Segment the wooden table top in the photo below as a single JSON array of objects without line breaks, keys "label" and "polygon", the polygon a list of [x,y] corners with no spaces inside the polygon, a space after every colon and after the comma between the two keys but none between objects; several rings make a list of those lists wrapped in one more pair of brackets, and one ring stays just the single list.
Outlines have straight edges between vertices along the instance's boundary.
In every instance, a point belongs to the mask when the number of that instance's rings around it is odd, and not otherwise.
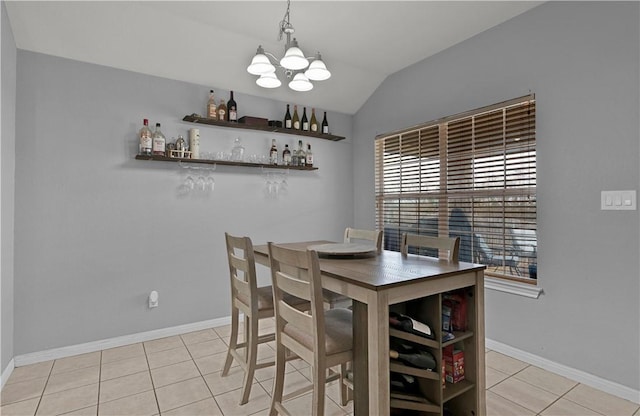
[{"label": "wooden table top", "polygon": [[[323,273],[330,275],[336,279],[347,280],[351,283],[372,290],[381,290],[430,278],[441,278],[465,272],[471,272],[486,269],[484,265],[462,262],[452,262],[424,256],[409,254],[405,257],[399,252],[385,250],[374,256],[359,258],[320,258],[320,268]],[[329,241],[309,241],[305,242],[277,244],[291,249],[304,250],[310,245],[330,243]],[[258,256],[268,257],[268,245],[254,245],[254,252]]]}]

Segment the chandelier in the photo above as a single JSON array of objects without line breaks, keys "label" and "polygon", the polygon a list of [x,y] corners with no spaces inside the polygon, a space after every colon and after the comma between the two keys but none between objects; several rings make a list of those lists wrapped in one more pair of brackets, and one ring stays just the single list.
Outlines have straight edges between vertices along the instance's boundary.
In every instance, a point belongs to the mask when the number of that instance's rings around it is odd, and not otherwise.
[{"label": "chandelier", "polygon": [[255,84],[265,88],[276,88],[280,86],[281,82],[276,73],[277,69],[281,70],[289,81],[288,87],[296,91],[308,91],[314,88],[311,81],[322,81],[330,78],[331,74],[322,60],[319,52],[313,57],[305,57],[299,46],[296,38],[290,39],[295,30],[290,21],[290,0],[287,0],[287,9],[283,19],[280,23],[278,38],[279,41],[286,37],[285,54],[283,58],[279,60],[273,54],[264,51],[261,44],[247,69],[250,74],[259,76]]}]

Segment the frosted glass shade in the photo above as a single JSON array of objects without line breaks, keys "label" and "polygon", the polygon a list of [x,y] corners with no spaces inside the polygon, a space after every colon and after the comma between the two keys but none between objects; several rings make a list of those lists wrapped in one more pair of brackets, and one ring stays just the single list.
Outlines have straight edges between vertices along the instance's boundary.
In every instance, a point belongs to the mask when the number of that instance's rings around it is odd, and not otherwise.
[{"label": "frosted glass shade", "polygon": [[294,70],[300,70],[308,67],[309,63],[301,50],[298,46],[296,39],[291,42],[291,45],[286,52],[284,57],[280,61],[281,66],[287,69]]},{"label": "frosted glass shade", "polygon": [[247,68],[248,72],[253,75],[260,75],[272,72],[275,72],[276,68],[272,65],[268,57],[264,53],[264,51],[261,46],[258,49],[256,54],[253,58],[251,64]]},{"label": "frosted glass shade", "polygon": [[322,60],[320,54],[316,54],[316,59],[312,61],[308,68],[305,72],[305,75],[308,79],[316,81],[322,81],[331,78],[331,73],[326,67],[326,66]]},{"label": "frosted glass shade", "polygon": [[281,85],[281,81],[279,80],[274,72],[270,72],[270,73],[263,74],[256,80],[256,84],[264,88],[276,88],[280,86]]},{"label": "frosted glass shade", "polygon": [[309,91],[313,89],[313,85],[303,73],[299,73],[295,75],[293,80],[288,84],[291,89],[302,92]]}]

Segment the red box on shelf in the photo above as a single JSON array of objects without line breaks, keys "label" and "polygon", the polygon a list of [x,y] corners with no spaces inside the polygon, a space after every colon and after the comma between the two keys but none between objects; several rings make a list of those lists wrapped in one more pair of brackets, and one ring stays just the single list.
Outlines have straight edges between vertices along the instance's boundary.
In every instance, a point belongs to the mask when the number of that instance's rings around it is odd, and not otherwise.
[{"label": "red box on shelf", "polygon": [[445,378],[448,383],[456,383],[464,379],[464,351],[455,349],[453,344],[443,348],[443,360],[445,364]]},{"label": "red box on shelf", "polygon": [[448,317],[449,327],[448,331],[467,331],[467,301],[465,292],[463,291],[457,291],[445,293],[443,296],[443,316],[445,312],[450,312]]}]

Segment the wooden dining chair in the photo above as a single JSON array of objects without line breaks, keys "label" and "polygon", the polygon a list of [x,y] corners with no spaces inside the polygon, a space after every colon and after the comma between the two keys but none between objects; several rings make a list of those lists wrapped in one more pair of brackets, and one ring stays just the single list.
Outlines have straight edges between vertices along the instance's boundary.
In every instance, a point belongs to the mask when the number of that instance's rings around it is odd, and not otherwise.
[{"label": "wooden dining chair", "polygon": [[[269,248],[276,326],[276,373],[273,388],[270,415],[289,414],[283,402],[313,389],[313,398],[311,414],[315,416],[324,414],[325,383],[340,378],[341,400],[343,405],[347,405],[348,391],[343,379],[346,372],[346,364],[352,360],[353,336],[352,313],[349,309],[339,308],[324,310],[323,305],[320,268],[318,256],[315,251],[296,251],[269,242]],[[313,383],[283,396],[285,369],[285,351],[291,351],[311,366]],[[310,311],[306,313],[301,312],[286,299],[292,296],[310,301]],[[332,372],[327,378],[327,370],[340,364],[340,373]]]},{"label": "wooden dining chair", "polygon": [[[346,227],[344,235],[344,243],[351,243],[357,241],[368,241],[374,243],[379,254],[382,250],[383,232],[382,230],[369,230],[352,228]],[[351,303],[351,299],[342,295],[340,295],[325,289],[323,292],[323,296],[324,302],[328,304],[329,308],[334,308],[340,306],[346,307]]]},{"label": "wooden dining chair", "polygon": [[413,234],[403,233],[401,241],[401,255],[406,256],[410,247],[427,248],[442,250],[448,250],[448,255],[447,259],[450,261],[458,261],[459,253],[460,237],[435,237]]},{"label": "wooden dining chair", "polygon": [[[235,236],[225,233],[228,260],[230,276],[231,296],[231,334],[222,376],[227,376],[234,358],[237,361],[244,372],[244,377],[240,405],[247,403],[253,382],[255,370],[274,365],[274,360],[257,364],[257,348],[259,344],[275,340],[275,332],[267,333],[259,336],[258,331],[259,320],[274,317],[273,298],[272,286],[258,287],[255,266],[254,252],[251,238]],[[306,310],[310,307],[308,301],[297,298],[292,298],[288,300],[298,308]],[[238,342],[239,330],[239,312],[244,314],[244,342]]]},{"label": "wooden dining chair", "polygon": [[354,240],[365,240],[373,242],[376,247],[378,252],[381,252],[382,248],[383,234],[383,230],[372,230],[358,229],[347,227],[344,234],[344,243],[350,243]]}]

